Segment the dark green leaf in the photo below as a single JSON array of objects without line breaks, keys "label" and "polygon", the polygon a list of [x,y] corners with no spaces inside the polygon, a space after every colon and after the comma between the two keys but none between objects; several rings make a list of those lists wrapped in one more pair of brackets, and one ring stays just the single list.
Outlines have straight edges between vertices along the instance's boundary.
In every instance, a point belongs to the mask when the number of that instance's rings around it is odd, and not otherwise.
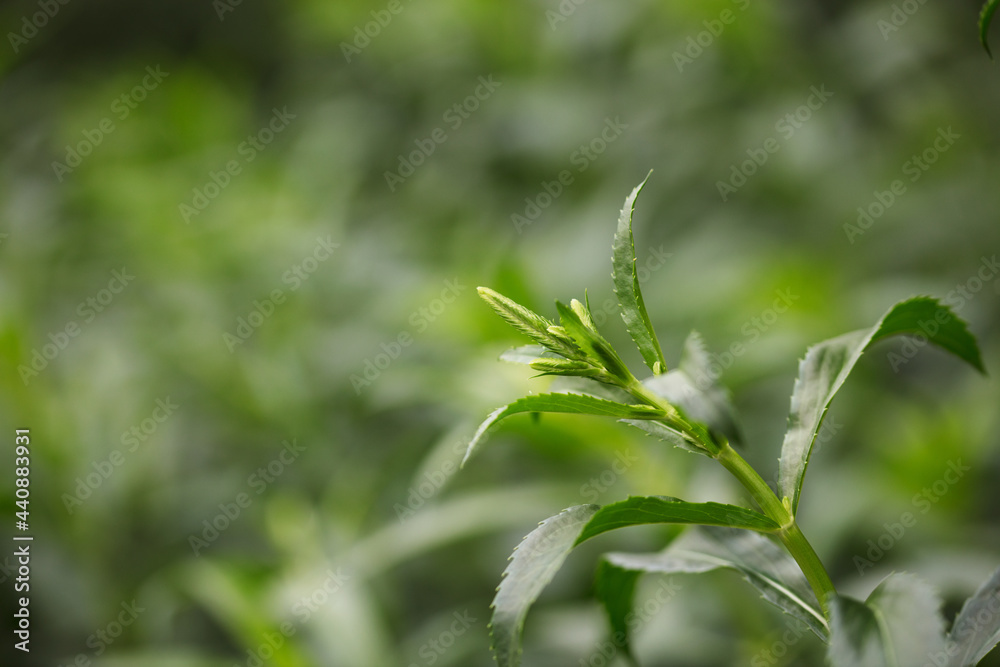
[{"label": "dark green leaf", "polygon": [[1000,0],[986,0],[982,8],[979,19],[979,31],[981,44],[988,54],[992,59],[992,54],[988,42],[988,34],[991,23],[998,6],[1000,6]]},{"label": "dark green leaf", "polygon": [[931,587],[910,575],[894,573],[884,580],[872,593],[865,603],[843,596],[835,596],[831,603],[831,639],[827,655],[833,667],[921,667],[930,663],[931,656],[944,655],[943,624],[939,612],[940,603]]},{"label": "dark green leaf", "polygon": [[948,636],[948,655],[952,657],[947,667],[968,667],[978,664],[1000,641],[1000,568],[966,601],[957,617]]},{"label": "dark green leaf", "polygon": [[741,507],[716,503],[691,503],[667,496],[636,496],[603,507],[589,522],[577,540],[578,544],[604,532],[637,525],[658,523],[695,524],[733,527],[772,533],[780,529],[778,524],[763,514]]},{"label": "dark green leaf", "polygon": [[586,395],[563,393],[550,393],[527,396],[495,410],[478,428],[467,449],[462,465],[468,460],[474,449],[491,426],[509,416],[520,413],[534,412],[573,413],[636,419],[654,419],[663,416],[663,412],[655,407],[640,405],[626,405]]},{"label": "dark green leaf", "polygon": [[[620,572],[677,574],[700,573],[722,568],[735,570],[761,593],[764,599],[802,622],[825,642],[829,636],[829,630],[811,589],[794,560],[781,548],[765,537],[756,533],[726,528],[706,527],[688,531],[663,552],[654,554],[635,554],[613,553],[605,554],[605,564],[598,575],[624,581],[624,575]],[[614,632],[620,632],[622,625],[628,626],[627,615],[631,610],[632,594],[626,590],[617,595],[611,591],[599,596],[608,612]],[[616,642],[628,651],[629,639],[626,629],[624,641]]]},{"label": "dark green leaf", "polygon": [[606,559],[602,559],[598,566],[595,578],[595,595],[607,613],[612,644],[620,650],[629,661],[635,662],[629,640],[630,631],[629,622],[637,581],[643,571],[623,568]]},{"label": "dark green leaf", "polygon": [[558,571],[573,547],[581,530],[599,508],[595,504],[570,507],[559,514],[544,521],[528,535],[514,552],[493,601],[493,614],[490,626],[492,651],[499,667],[515,667],[520,664],[521,635],[525,619],[530,607]]},{"label": "dark green leaf", "polygon": [[917,297],[899,303],[889,310],[873,328],[846,334],[811,347],[801,362],[791,401],[788,430],[784,440],[780,464],[780,493],[790,499],[793,514],[797,509],[804,477],[814,443],[829,405],[862,354],[873,344],[887,337],[902,334],[923,336],[930,342],[958,356],[985,373],[976,342],[963,321],[954,315],[948,307],[929,297]]},{"label": "dark green leaf", "polygon": [[613,274],[614,288],[628,332],[636,344],[645,362],[655,375],[666,371],[666,363],[645,307],[636,270],[636,258],[631,224],[635,201],[649,175],[638,185],[626,199],[620,214],[613,244]]}]

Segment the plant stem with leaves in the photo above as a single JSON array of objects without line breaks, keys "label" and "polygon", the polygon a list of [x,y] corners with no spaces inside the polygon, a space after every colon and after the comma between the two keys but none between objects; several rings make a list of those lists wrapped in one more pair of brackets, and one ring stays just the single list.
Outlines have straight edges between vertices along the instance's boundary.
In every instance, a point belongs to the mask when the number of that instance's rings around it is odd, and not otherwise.
[{"label": "plant stem with leaves", "polygon": [[[578,505],[542,522],[514,554],[497,591],[491,625],[492,648],[499,667],[520,665],[520,635],[529,608],[575,546],[600,534],[625,527],[650,523],[699,524],[702,532],[685,534],[660,554],[606,554],[598,570],[596,588],[620,651],[633,662],[627,622],[637,579],[642,573],[702,572],[721,567],[736,570],[772,604],[806,624],[829,647],[828,657],[833,667],[911,667],[948,647],[951,667],[972,666],[1000,640],[1000,613],[982,631],[957,635],[968,623],[965,609],[946,638],[933,592],[914,578],[896,574],[888,578],[863,602],[838,594],[829,575],[795,519],[810,455],[827,409],[859,358],[872,344],[894,335],[918,335],[985,372],[977,345],[964,322],[933,297],[916,297],[896,304],[872,328],[849,333],[810,347],[800,364],[780,460],[777,494],[734,448],[742,439],[727,392],[716,382],[704,344],[695,332],[688,338],[678,368],[669,371],[640,292],[631,222],[634,203],[645,181],[625,199],[612,247],[612,275],[623,321],[652,375],[639,381],[597,329],[587,302],[557,303],[558,324],[486,287],[479,287],[480,296],[505,320],[536,343],[507,352],[502,358],[525,364],[545,375],[575,378],[561,391],[526,396],[492,412],[471,439],[463,466],[491,426],[513,414],[548,412],[611,416],[679,448],[717,460],[750,494],[760,511],[718,503],[693,503],[666,496],[632,497],[606,506]],[[966,604],[970,615],[1000,592],[1000,571]],[[931,320],[938,326],[932,332],[924,325]],[[763,535],[774,536],[785,552]]]}]

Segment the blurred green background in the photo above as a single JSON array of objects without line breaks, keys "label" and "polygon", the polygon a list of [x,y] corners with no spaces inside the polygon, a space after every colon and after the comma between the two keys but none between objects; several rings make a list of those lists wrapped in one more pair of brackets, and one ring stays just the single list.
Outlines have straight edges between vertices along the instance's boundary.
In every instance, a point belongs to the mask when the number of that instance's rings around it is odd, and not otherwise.
[{"label": "blurred green background", "polygon": [[[506,347],[525,343],[475,296],[476,285],[488,285],[554,317],[553,301],[588,295],[635,371],[642,365],[608,300],[611,238],[621,201],[652,168],[634,219],[647,303],[670,360],[691,328],[703,332],[745,421],[749,460],[773,476],[797,362],[808,344],[871,324],[897,299],[925,293],[947,298],[979,338],[988,370],[1000,369],[1000,238],[998,71],[975,40],[978,2],[728,0],[603,3],[592,0],[387,2],[150,2],[8,1],[0,9],[6,44],[0,50],[0,345],[6,470],[12,471],[14,428],[31,429],[32,653],[15,655],[8,631],[0,662],[13,665],[422,667],[491,665],[486,628],[492,594],[512,548],[540,521],[567,506],[646,493],[737,502],[742,494],[719,468],[598,418],[513,418],[459,474],[461,448],[477,422],[495,407],[548,383],[496,358]],[[865,596],[889,571],[914,571],[941,590],[947,615],[1000,563],[998,386],[941,352],[882,343],[862,362],[829,413],[830,430],[810,468],[801,513],[803,527],[842,590]],[[655,577],[643,583],[638,648],[645,665],[818,665],[822,650],[731,574],[675,579],[676,595],[660,605]],[[605,665],[603,614],[591,597],[595,558],[608,549],[660,549],[675,531],[636,528],[596,539],[574,554],[528,617],[524,665]],[[0,488],[7,533],[14,532],[13,471]],[[5,604],[12,605],[12,547],[0,555]],[[918,519],[899,539],[884,536],[906,511]],[[956,461],[972,468],[955,484],[938,483]],[[867,567],[857,566],[879,539],[891,546]]]}]

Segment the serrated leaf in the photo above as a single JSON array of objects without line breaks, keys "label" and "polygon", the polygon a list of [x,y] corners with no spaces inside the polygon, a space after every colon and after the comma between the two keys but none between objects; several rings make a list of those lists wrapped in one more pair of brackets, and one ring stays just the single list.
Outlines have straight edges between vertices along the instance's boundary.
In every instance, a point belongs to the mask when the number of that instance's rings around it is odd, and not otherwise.
[{"label": "serrated leaf", "polygon": [[947,667],[968,667],[978,664],[1000,641],[1000,569],[998,569],[964,604],[953,625],[947,640],[947,654],[951,657]]},{"label": "serrated leaf", "polygon": [[720,434],[733,444],[742,444],[743,439],[734,408],[727,392],[712,376],[711,363],[700,335],[693,331],[685,342],[683,355],[678,368],[662,375],[655,375],[644,380],[643,384],[659,396],[681,409],[686,417],[708,427],[709,434]]},{"label": "serrated leaf", "polygon": [[666,496],[634,496],[622,501],[602,507],[588,523],[577,540],[578,544],[605,532],[631,526],[657,523],[694,524],[731,527],[766,532],[778,531],[781,527],[770,518],[758,512],[737,506],[715,503],[692,503]]},{"label": "serrated leaf", "polygon": [[557,301],[556,305],[560,316],[560,324],[572,338],[576,345],[596,364],[602,366],[613,376],[627,382],[632,377],[624,363],[609,342],[595,330],[583,322],[573,308]]},{"label": "serrated leaf", "polygon": [[871,345],[885,338],[896,335],[922,335],[930,342],[954,354],[985,374],[977,344],[964,323],[948,307],[929,297],[917,297],[899,303],[889,310],[873,328],[845,334],[809,348],[799,367],[799,372],[792,394],[788,428],[783,444],[779,473],[781,494],[791,499],[792,514],[797,510],[803,480],[814,443],[829,405],[861,356]]},{"label": "serrated leaf", "polygon": [[761,593],[762,598],[805,624],[824,642],[828,640],[829,629],[812,591],[794,560],[781,548],[765,537],[753,532],[726,528],[706,527],[688,531],[663,552],[652,554],[607,553],[598,569],[597,595],[608,614],[613,637],[624,652],[631,654],[628,615],[632,611],[635,583],[626,589],[629,574],[635,577],[642,573],[683,574],[701,573],[721,569],[733,569]]},{"label": "serrated leaf", "polygon": [[979,26],[979,33],[981,44],[991,59],[993,58],[988,42],[988,34],[991,23],[998,6],[1000,6],[1000,0],[986,0],[982,8],[978,22]]},{"label": "serrated leaf", "polygon": [[621,422],[637,428],[674,446],[689,452],[710,456],[713,454],[693,441],[685,437],[678,431],[667,426],[659,421],[651,420],[644,420],[622,419]]},{"label": "serrated leaf", "polygon": [[509,324],[526,335],[537,343],[563,356],[572,357],[579,353],[571,346],[567,346],[560,340],[550,334],[548,329],[554,324],[546,318],[501,294],[489,288],[480,286],[477,290],[481,298],[503,319]]},{"label": "serrated leaf", "polygon": [[500,355],[499,360],[506,361],[512,363],[518,363],[527,365],[541,358],[561,358],[540,345],[526,345],[508,349]]},{"label": "serrated leaf", "polygon": [[648,179],[648,174],[645,180],[636,187],[626,199],[619,216],[617,228],[613,243],[613,254],[612,258],[614,290],[619,302],[623,319],[629,333],[652,372],[657,373],[666,370],[666,363],[644,304],[636,268],[636,259],[632,229],[632,215],[636,198]]},{"label": "serrated leaf", "polygon": [[828,658],[832,667],[918,667],[928,664],[932,655],[941,655],[944,648],[943,625],[939,612],[940,602],[932,589],[925,583],[908,574],[893,574],[881,582],[864,603],[845,596],[834,596],[831,602],[831,639],[828,651]]},{"label": "serrated leaf", "polygon": [[548,389],[554,393],[570,393],[585,394],[619,403],[628,404],[635,399],[627,392],[617,387],[588,378],[581,377],[562,376],[554,378]]},{"label": "serrated leaf", "polygon": [[509,416],[520,413],[535,412],[569,413],[637,419],[653,419],[665,416],[662,411],[651,406],[623,404],[581,394],[559,393],[548,393],[527,396],[517,400],[492,412],[476,431],[467,449],[462,465],[467,461],[485,433],[497,422]]},{"label": "serrated leaf", "polygon": [[525,619],[530,607],[559,570],[575,543],[577,537],[584,526],[599,509],[597,505],[582,505],[569,508],[559,514],[544,521],[526,537],[519,547],[514,551],[492,604],[494,610],[490,626],[491,645],[498,667],[516,667],[520,664],[521,636]]}]

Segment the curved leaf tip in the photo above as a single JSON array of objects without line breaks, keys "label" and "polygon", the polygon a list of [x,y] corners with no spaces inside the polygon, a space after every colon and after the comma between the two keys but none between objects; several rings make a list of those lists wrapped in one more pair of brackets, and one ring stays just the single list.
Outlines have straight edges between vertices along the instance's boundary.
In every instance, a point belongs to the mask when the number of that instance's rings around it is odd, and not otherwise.
[{"label": "curved leaf tip", "polygon": [[1000,0],[986,0],[980,13],[979,22],[979,35],[981,44],[991,59],[994,59],[988,42],[988,33],[994,15],[997,9],[1000,4]]}]

